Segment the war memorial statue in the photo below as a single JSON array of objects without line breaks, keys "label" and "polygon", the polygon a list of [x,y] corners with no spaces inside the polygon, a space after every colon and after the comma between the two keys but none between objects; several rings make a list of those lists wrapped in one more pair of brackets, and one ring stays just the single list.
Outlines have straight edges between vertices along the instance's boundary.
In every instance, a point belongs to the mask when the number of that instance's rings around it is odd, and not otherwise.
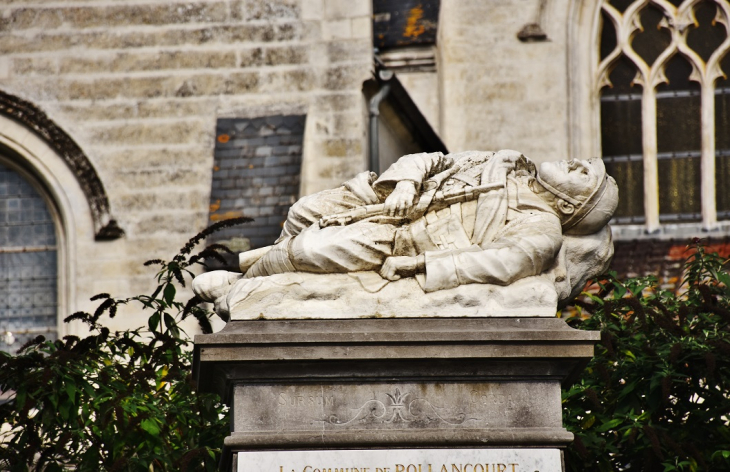
[{"label": "war memorial statue", "polygon": [[265,472],[365,471],[370,472],[535,472],[565,472],[561,452],[574,438],[562,425],[561,385],[570,385],[591,357],[600,333],[572,329],[555,311],[583,288],[587,279],[605,271],[613,253],[609,223],[618,202],[618,188],[600,159],[545,162],[538,168],[520,152],[505,150],[496,152],[425,153],[403,156],[380,176],[365,171],[338,188],[303,197],[291,207],[280,237],[273,245],[240,254],[240,272],[214,271],[196,277],[192,288],[201,298],[214,303],[216,313],[229,321],[220,332],[195,336],[194,377],[201,390],[219,393],[231,407],[231,435],[224,441],[222,470]]},{"label": "war memorial statue", "polygon": [[403,156],[380,176],[364,171],[338,188],[303,197],[291,207],[278,240],[273,245],[240,254],[240,273],[214,271],[196,277],[193,287],[198,296],[215,304],[215,311],[225,319],[243,319],[474,316],[554,316],[556,309],[576,295],[588,279],[606,270],[613,253],[609,221],[618,204],[618,189],[599,158],[542,163],[538,170],[532,161],[517,151],[503,150],[497,152],[423,153]]}]

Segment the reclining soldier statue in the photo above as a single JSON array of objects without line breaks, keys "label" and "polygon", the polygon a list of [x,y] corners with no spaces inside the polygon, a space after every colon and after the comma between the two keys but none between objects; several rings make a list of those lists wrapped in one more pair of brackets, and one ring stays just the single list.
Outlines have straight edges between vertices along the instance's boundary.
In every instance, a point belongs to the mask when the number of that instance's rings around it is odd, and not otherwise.
[{"label": "reclining soldier statue", "polygon": [[613,253],[610,230],[607,225],[618,203],[618,189],[599,158],[542,163],[538,172],[533,162],[517,151],[505,150],[496,152],[424,153],[403,156],[380,176],[365,171],[338,188],[303,197],[291,207],[279,238],[274,245],[240,254],[240,273],[216,271],[197,276],[192,287],[200,297],[215,304],[216,312],[225,319],[231,314],[233,319],[264,316],[278,305],[280,316],[287,317],[280,304],[288,300],[294,303],[285,308],[315,316],[343,297],[353,314],[323,313],[322,317],[399,316],[439,316],[433,310],[448,310],[447,316],[530,316],[524,309],[546,316],[579,292],[589,278],[606,270]]}]

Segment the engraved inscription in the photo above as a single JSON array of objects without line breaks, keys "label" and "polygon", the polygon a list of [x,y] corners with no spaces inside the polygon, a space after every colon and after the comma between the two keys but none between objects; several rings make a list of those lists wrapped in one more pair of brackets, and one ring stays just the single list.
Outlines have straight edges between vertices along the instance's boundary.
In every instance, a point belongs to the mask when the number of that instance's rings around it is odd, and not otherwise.
[{"label": "engraved inscription", "polygon": [[[471,463],[432,464],[396,464],[392,467],[326,467],[320,468],[316,466],[306,465],[300,472],[516,472],[520,471],[519,463],[471,464]],[[286,472],[283,466],[279,466],[279,472]],[[292,472],[297,472],[296,469],[291,469]]]},{"label": "engraved inscription", "polygon": [[408,449],[386,450],[350,450],[344,451],[326,450],[243,452],[238,453],[238,470],[249,472],[562,472],[562,467],[559,450],[555,448],[517,449],[501,449],[484,448],[480,449]]},{"label": "engraved inscription", "polygon": [[477,390],[472,390],[470,393],[470,401],[472,405],[495,406],[507,410],[513,410],[515,407],[515,402],[511,394],[488,392],[484,392]]},{"label": "engraved inscription", "polygon": [[281,392],[277,397],[277,404],[280,406],[297,407],[306,408],[304,407],[321,406],[332,407],[335,405],[334,396],[330,395],[316,395],[294,394],[294,395]]}]

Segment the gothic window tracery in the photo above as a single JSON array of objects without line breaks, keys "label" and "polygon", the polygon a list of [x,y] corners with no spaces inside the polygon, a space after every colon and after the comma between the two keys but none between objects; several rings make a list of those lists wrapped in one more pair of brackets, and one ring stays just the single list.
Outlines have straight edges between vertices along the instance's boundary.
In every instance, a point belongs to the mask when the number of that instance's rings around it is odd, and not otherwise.
[{"label": "gothic window tracery", "polygon": [[618,223],[642,223],[650,231],[656,230],[660,223],[701,221],[705,228],[711,229],[719,219],[730,219],[730,197],[723,190],[730,181],[730,57],[729,51],[730,0],[604,0],[601,5],[600,32],[596,89],[600,97],[601,137],[603,158],[620,185],[622,199],[616,218]]}]

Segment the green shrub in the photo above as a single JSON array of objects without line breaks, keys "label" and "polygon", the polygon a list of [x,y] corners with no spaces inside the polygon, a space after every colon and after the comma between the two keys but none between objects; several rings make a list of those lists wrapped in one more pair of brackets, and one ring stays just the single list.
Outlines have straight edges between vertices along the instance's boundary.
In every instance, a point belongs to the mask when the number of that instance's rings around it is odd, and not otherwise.
[{"label": "green shrub", "polygon": [[[209,258],[220,258],[221,246],[213,245],[195,255],[191,255],[193,248],[208,235],[218,229],[250,220],[242,218],[219,223],[192,238],[170,262],[159,260],[150,261],[145,265],[160,265],[154,293],[119,300],[102,293],[91,299],[101,300],[94,313],[78,312],[65,320],[81,320],[89,325],[91,334],[83,339],[73,336],[49,342],[40,336],[21,348],[16,356],[0,351],[0,391],[15,392],[10,401],[0,406],[0,423],[10,430],[0,434],[0,469],[16,471],[34,470],[55,471],[72,469],[82,471],[155,471],[216,470],[221,446],[229,428],[227,410],[216,395],[196,393],[192,384],[190,340],[177,324],[188,316],[196,317],[204,332],[210,332],[209,313],[197,306],[200,300],[195,297],[186,303],[176,301],[177,287],[185,285],[185,278],[193,276],[188,268]],[[139,304],[143,310],[151,310],[147,327],[112,333],[98,322],[102,315],[115,316],[119,305]]]},{"label": "green shrub", "polygon": [[563,393],[564,423],[575,435],[575,442],[566,452],[566,466],[569,471],[677,471],[730,470],[730,430],[728,416],[730,409],[730,278],[723,266],[727,262],[716,255],[706,254],[702,246],[698,244],[686,264],[681,295],[660,289],[654,277],[628,279],[622,282],[611,276],[599,282],[602,291],[585,303],[577,302],[575,306],[591,315],[584,319],[576,317],[568,321],[576,328],[601,331],[601,341],[596,348],[596,354],[584,372],[581,380]]},{"label": "green shrub", "polygon": [[[54,342],[38,338],[20,349],[17,355],[0,352],[0,390],[16,392],[9,402],[0,405],[0,423],[10,430],[0,434],[0,468],[4,470],[155,471],[216,470],[221,446],[229,428],[226,408],[215,395],[196,393],[191,383],[190,341],[177,323],[193,315],[206,333],[210,331],[209,314],[199,307],[196,297],[185,303],[176,300],[177,290],[191,274],[188,267],[210,257],[217,258],[222,247],[214,245],[191,257],[192,248],[217,228],[247,221],[239,218],[218,224],[192,238],[171,261],[149,261],[160,266],[154,293],[118,300],[104,293],[93,298],[101,301],[94,313],[75,313],[66,320],[77,319],[88,323],[92,334],[82,339],[70,335]],[[655,277],[629,279],[622,282],[611,276],[599,282],[602,291],[575,305],[590,317],[569,319],[570,324],[581,329],[601,330],[601,341],[581,380],[563,393],[564,423],[577,437],[565,455],[568,471],[671,471],[730,470],[730,277],[723,267],[725,261],[698,248],[686,263],[685,289],[681,295],[659,289]],[[134,303],[151,312],[147,327],[113,333],[99,323],[101,315],[115,316],[119,305]]]}]

